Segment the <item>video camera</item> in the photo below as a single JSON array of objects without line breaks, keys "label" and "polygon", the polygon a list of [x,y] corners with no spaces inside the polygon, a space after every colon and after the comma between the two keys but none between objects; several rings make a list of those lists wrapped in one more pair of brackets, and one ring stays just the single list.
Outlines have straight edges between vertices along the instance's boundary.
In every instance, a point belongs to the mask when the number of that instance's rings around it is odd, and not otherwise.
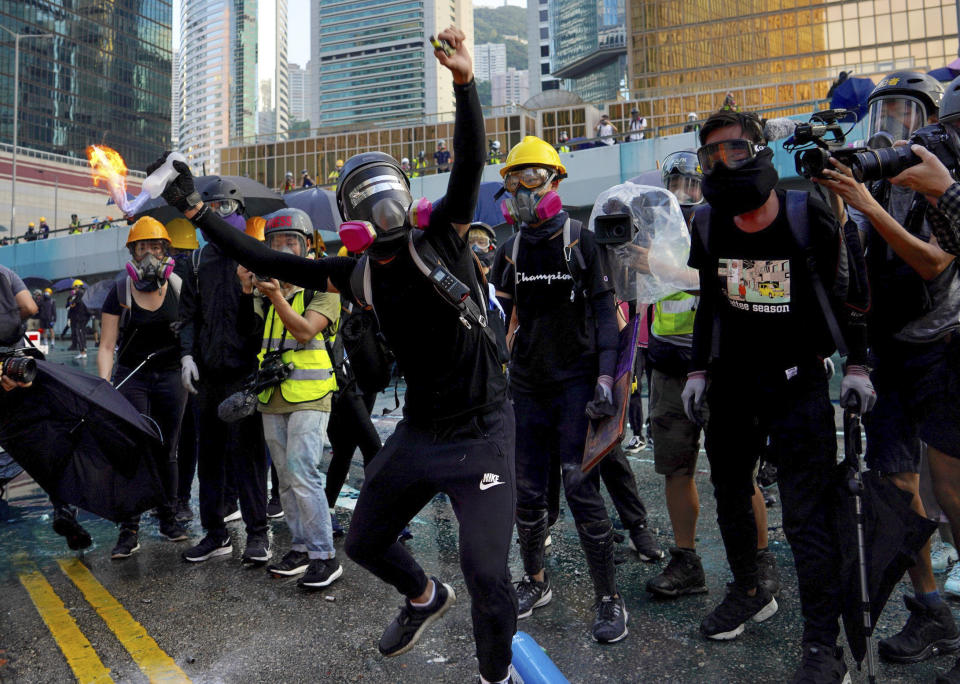
[{"label": "video camera", "polygon": [[[797,173],[807,178],[823,177],[823,170],[833,168],[829,161],[831,156],[850,168],[854,178],[860,182],[873,181],[891,177],[922,161],[911,149],[909,145],[894,147],[889,135],[878,134],[868,141],[868,146],[856,147],[845,147],[846,141],[841,122],[850,112],[840,109],[814,113],[808,123],[797,125],[793,135],[793,142],[785,148],[796,152],[795,162]],[[932,152],[956,177],[960,171],[960,135],[953,127],[940,124],[932,124],[919,129],[911,136],[909,143],[920,145]],[[812,143],[815,147],[806,149],[797,149]]]},{"label": "video camera", "polygon": [[274,350],[266,353],[259,369],[246,382],[243,388],[226,398],[218,407],[218,416],[225,422],[231,423],[252,415],[256,411],[258,400],[258,394],[271,387],[277,386],[288,378],[293,369],[293,365],[282,361],[280,350]]},{"label": "video camera", "polygon": [[33,350],[29,348],[0,348],[0,368],[2,368],[2,375],[16,382],[25,383],[33,382],[37,373],[37,365]]}]

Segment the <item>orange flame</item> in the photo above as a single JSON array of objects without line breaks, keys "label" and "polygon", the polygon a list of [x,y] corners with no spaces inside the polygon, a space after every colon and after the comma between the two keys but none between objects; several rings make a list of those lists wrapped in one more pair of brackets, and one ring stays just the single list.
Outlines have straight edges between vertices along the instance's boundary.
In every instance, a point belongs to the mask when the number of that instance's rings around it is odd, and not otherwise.
[{"label": "orange flame", "polygon": [[105,182],[110,194],[119,208],[124,209],[127,204],[127,197],[125,181],[127,172],[127,168],[123,159],[119,153],[109,147],[93,145],[87,148],[86,152],[92,171],[92,178],[95,186],[99,186],[101,181]]}]

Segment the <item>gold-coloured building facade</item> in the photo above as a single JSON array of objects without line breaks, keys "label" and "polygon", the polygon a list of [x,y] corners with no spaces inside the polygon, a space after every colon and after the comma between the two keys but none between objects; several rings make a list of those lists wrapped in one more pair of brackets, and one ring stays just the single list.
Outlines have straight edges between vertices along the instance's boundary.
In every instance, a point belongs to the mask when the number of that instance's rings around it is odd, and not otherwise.
[{"label": "gold-coloured building facade", "polygon": [[791,113],[791,104],[823,99],[840,70],[875,78],[897,69],[925,71],[946,65],[957,56],[957,3],[953,0],[630,0],[628,10],[628,70],[631,95],[654,126],[682,122],[690,111],[702,117],[719,108],[727,92],[732,92],[737,105],[744,109]]}]

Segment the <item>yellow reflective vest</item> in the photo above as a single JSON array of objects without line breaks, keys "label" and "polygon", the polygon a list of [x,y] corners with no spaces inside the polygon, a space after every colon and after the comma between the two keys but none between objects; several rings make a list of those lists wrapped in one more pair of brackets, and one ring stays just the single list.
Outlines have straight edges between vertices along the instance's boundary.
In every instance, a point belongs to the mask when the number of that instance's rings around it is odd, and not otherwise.
[{"label": "yellow reflective vest", "polygon": [[655,307],[655,316],[651,330],[653,334],[662,337],[674,335],[688,335],[693,333],[695,316],[699,298],[684,292],[677,292],[656,302]]},{"label": "yellow reflective vest", "polygon": [[[332,347],[336,336],[336,327],[333,323],[306,344],[301,344],[289,334],[275,309],[271,304],[266,314],[262,347],[258,357],[261,365],[266,353],[271,350],[282,350],[281,361],[294,365],[290,375],[279,386],[283,399],[290,403],[301,403],[317,400],[338,389],[332,363],[324,339],[324,331]],[[305,312],[304,291],[300,290],[290,304],[295,312],[301,315]],[[264,404],[269,402],[275,388],[271,387],[258,394],[259,401]]]}]

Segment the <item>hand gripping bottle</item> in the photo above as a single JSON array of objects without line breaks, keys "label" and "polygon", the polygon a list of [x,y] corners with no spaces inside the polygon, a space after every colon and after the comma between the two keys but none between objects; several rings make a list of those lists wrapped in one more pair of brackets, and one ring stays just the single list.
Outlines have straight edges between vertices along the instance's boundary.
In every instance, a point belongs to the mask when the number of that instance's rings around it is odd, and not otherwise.
[{"label": "hand gripping bottle", "polygon": [[165,189],[167,185],[179,173],[172,167],[175,161],[186,162],[186,158],[181,152],[171,152],[167,157],[164,164],[150,174],[142,183],[142,189],[138,196],[125,207],[121,207],[127,215],[136,215],[149,199],[159,197]]}]

